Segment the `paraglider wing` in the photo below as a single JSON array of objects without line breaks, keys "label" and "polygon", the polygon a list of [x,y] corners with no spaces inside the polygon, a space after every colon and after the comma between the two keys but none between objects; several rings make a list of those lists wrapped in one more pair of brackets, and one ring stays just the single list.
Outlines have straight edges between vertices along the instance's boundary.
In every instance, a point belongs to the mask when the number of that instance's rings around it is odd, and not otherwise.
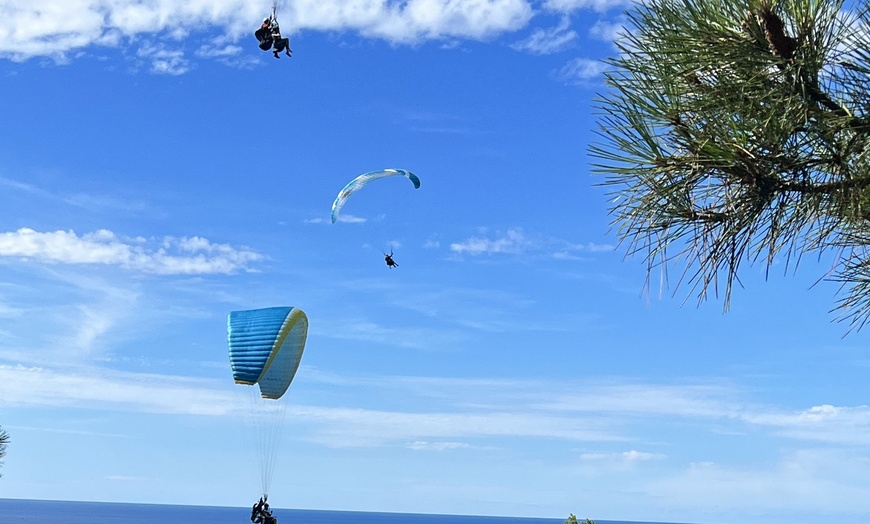
[{"label": "paraglider wing", "polygon": [[415,189],[420,188],[420,180],[415,174],[409,171],[401,169],[384,169],[384,170],[365,173],[358,176],[350,182],[341,190],[333,203],[331,217],[332,223],[336,222],[339,212],[346,201],[353,193],[371,182],[378,179],[395,176],[402,176],[409,179],[413,184]]},{"label": "paraglider wing", "polygon": [[241,384],[258,384],[262,398],[278,399],[285,393],[293,379],[300,363],[307,336],[308,318],[301,309],[290,307],[273,307],[260,309],[231,312],[228,318],[228,334],[229,356],[235,382]]}]

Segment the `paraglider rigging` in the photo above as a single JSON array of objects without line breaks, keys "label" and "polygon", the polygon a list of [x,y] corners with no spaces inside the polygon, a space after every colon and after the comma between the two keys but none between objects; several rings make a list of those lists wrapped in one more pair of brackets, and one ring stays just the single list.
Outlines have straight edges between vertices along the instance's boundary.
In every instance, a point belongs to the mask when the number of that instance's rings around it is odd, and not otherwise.
[{"label": "paraglider rigging", "polygon": [[274,524],[276,520],[265,503],[267,499],[275,466],[280,435],[283,428],[286,403],[280,400],[289,387],[299,366],[307,337],[308,319],[302,310],[292,307],[274,307],[261,309],[230,312],[227,322],[229,358],[235,383],[249,386],[251,405],[249,414],[261,474],[262,490],[261,504],[252,511],[252,523],[259,516],[259,524]]}]

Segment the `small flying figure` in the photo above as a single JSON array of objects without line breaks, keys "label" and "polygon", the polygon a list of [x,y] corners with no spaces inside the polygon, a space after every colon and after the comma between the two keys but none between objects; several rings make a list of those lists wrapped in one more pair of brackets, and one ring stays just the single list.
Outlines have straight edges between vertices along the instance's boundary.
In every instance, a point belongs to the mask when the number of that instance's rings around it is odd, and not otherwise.
[{"label": "small flying figure", "polygon": [[385,261],[388,267],[391,269],[395,267],[398,267],[398,264],[392,258],[393,254],[392,249],[390,253],[391,254],[388,254],[384,253]]}]

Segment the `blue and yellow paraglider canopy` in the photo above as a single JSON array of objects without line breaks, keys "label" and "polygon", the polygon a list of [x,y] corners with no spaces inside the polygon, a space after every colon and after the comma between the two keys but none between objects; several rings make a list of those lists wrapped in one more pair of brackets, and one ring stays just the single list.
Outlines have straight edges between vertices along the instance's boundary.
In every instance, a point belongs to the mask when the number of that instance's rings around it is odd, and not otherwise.
[{"label": "blue and yellow paraglider canopy", "polygon": [[262,398],[279,399],[288,389],[299,366],[307,337],[308,319],[303,310],[292,307],[272,307],[269,308],[231,312],[228,318],[228,334],[229,356],[235,382],[239,384],[258,385]]}]

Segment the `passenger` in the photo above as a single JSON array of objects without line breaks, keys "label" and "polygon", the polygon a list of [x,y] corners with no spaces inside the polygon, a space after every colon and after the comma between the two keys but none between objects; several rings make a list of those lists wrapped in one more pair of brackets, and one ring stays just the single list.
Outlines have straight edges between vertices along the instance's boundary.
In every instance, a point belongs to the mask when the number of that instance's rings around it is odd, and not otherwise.
[{"label": "passenger", "polygon": [[275,58],[280,58],[279,52],[284,51],[288,57],[292,57],[292,50],[290,49],[289,38],[282,37],[279,26],[275,20],[271,27],[271,37],[273,44],[273,54]]}]

